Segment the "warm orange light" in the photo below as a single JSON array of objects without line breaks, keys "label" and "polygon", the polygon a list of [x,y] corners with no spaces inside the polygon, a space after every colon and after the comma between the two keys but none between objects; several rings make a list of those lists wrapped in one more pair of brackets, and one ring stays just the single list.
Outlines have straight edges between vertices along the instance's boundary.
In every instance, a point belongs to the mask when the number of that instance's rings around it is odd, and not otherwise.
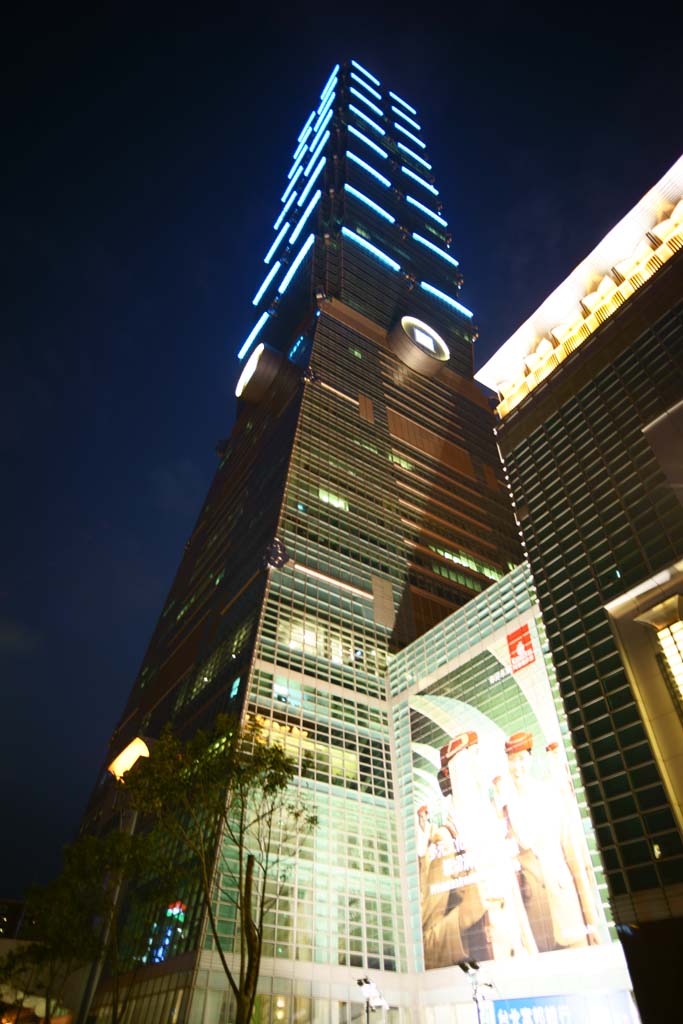
[{"label": "warm orange light", "polygon": [[143,739],[136,737],[121,751],[108,767],[108,771],[119,781],[122,781],[125,775],[141,757],[150,757],[149,748]]},{"label": "warm orange light", "polygon": [[650,279],[683,247],[683,157],[681,157],[640,201],[599,243],[595,248],[547,298],[530,318],[522,324],[477,373],[475,379],[499,393],[498,415],[504,417],[522,401]]}]

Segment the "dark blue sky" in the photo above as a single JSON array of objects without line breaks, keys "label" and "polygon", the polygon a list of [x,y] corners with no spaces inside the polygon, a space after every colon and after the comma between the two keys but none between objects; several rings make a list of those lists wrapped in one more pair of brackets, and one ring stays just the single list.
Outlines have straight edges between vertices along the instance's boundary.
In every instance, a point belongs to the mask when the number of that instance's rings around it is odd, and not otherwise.
[{"label": "dark blue sky", "polygon": [[31,9],[2,32],[4,185],[0,192],[2,250],[0,443],[3,463],[0,605],[3,831],[0,896],[20,895],[25,885],[56,871],[62,845],[71,839],[215,466],[214,444],[232,425],[236,351],[252,324],[251,306],[296,135],[335,61],[352,55],[418,108],[465,278],[463,297],[479,323],[478,366],[681,154],[680,25],[659,11],[656,24],[642,8],[636,22],[619,28],[589,11],[550,23],[545,15],[490,4],[464,10],[451,3],[416,15],[395,5],[359,14],[320,15],[325,4],[282,6],[280,14],[218,14],[100,4],[95,14],[57,5]]}]

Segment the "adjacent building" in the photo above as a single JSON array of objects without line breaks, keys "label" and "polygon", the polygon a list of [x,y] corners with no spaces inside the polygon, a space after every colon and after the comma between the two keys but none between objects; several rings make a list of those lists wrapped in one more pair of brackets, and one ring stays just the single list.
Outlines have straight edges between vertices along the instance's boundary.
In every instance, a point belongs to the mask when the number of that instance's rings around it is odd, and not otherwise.
[{"label": "adjacent building", "polygon": [[[184,736],[226,711],[257,716],[266,732],[302,760],[298,787],[314,800],[320,822],[266,926],[258,1012],[259,1021],[352,1021],[365,1012],[358,983],[369,975],[388,1001],[390,1020],[469,1021],[474,1011],[470,982],[457,967],[459,960],[495,960],[488,980],[505,999],[546,999],[549,1019],[587,977],[596,1000],[629,1012],[628,977],[610,925],[604,886],[567,736],[558,717],[546,650],[522,553],[496,446],[490,402],[473,379],[474,314],[459,299],[460,273],[417,110],[353,59],[334,68],[296,139],[253,302],[253,323],[245,338],[236,339],[238,415],[230,437],[218,445],[219,465],[110,748],[107,764],[137,735],[155,736],[168,721]],[[197,902],[183,894],[160,918],[141,953],[130,1012],[135,1023],[229,1021],[231,999]],[[551,861],[565,880],[571,909],[558,917],[524,894],[521,833],[538,828],[521,809],[532,793],[557,794]],[[85,819],[90,827],[106,825],[109,786],[104,772]],[[234,933],[234,909],[217,901],[217,918],[228,947]],[[473,830],[466,850],[467,821],[482,810],[489,832]],[[109,1021],[106,983],[95,1002],[98,1021]],[[450,914],[466,895],[468,912]],[[510,766],[520,764],[519,788]]]},{"label": "adjacent building", "polygon": [[681,158],[477,373],[477,379],[499,392],[497,438],[546,627],[556,673],[605,868],[615,917],[627,935],[634,929],[647,938],[649,984],[674,995],[672,951],[680,941],[683,912],[683,611],[683,162]]}]

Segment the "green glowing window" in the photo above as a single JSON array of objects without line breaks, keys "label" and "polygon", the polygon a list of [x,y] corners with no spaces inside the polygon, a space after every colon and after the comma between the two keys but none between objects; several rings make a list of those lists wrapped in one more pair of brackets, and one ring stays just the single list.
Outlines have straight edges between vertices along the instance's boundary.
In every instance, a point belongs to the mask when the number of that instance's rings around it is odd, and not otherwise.
[{"label": "green glowing window", "polygon": [[335,508],[347,511],[349,510],[349,505],[347,500],[320,487],[318,493],[320,499],[323,503],[328,504]]},{"label": "green glowing window", "polygon": [[388,457],[390,462],[400,466],[402,468],[409,471],[414,469],[413,464],[409,461],[405,459],[394,453],[390,453]]},{"label": "green glowing window", "polygon": [[495,581],[499,581],[503,578],[503,574],[491,566],[472,557],[461,551],[455,552],[430,545],[430,549],[436,553],[454,563],[473,570]]}]

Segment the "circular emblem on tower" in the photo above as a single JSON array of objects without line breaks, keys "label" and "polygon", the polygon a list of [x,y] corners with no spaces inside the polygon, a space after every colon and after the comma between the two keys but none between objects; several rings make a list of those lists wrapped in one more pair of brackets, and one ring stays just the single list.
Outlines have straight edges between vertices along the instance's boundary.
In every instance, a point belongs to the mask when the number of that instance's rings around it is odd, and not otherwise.
[{"label": "circular emblem on tower", "polygon": [[394,326],[389,333],[388,338],[389,346],[396,356],[405,364],[423,375],[431,377],[436,375],[441,365],[449,360],[450,354],[448,347],[440,335],[430,325],[415,317],[405,314]]}]

